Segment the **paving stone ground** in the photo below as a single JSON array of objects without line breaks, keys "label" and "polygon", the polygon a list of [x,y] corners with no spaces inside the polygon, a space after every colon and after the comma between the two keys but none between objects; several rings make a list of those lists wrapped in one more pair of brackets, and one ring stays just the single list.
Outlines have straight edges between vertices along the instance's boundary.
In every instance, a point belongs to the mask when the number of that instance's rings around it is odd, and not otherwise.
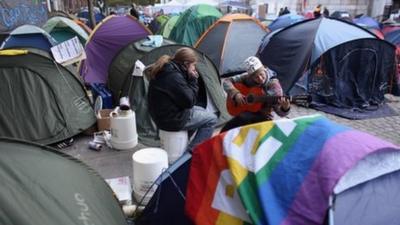
[{"label": "paving stone ground", "polygon": [[[64,152],[72,156],[81,160],[97,171],[103,178],[112,178],[124,176],[129,176],[132,183],[132,154],[138,150],[148,147],[141,144],[140,143],[133,149],[118,151],[104,146],[102,150],[98,152],[88,149],[88,143],[92,140],[91,136],[80,135],[80,136],[75,137],[75,142],[73,146],[62,150]],[[308,108],[292,106],[291,112],[288,117],[292,118],[300,116],[311,115],[316,113],[321,114],[338,123],[352,127],[359,130],[364,131],[400,146],[400,97],[396,97],[389,105],[399,114],[398,116],[387,117],[374,119],[360,120],[352,120],[346,119],[318,111]]]},{"label": "paving stone ground", "polygon": [[316,114],[321,114],[334,121],[340,124],[346,125],[358,130],[364,131],[374,135],[398,145],[400,145],[400,97],[392,97],[391,95],[392,100],[388,103],[391,108],[395,110],[399,114],[396,116],[385,117],[373,119],[355,120],[351,120],[340,117],[312,109],[308,108],[300,107],[293,106],[290,113],[288,117],[292,118],[300,116]]}]

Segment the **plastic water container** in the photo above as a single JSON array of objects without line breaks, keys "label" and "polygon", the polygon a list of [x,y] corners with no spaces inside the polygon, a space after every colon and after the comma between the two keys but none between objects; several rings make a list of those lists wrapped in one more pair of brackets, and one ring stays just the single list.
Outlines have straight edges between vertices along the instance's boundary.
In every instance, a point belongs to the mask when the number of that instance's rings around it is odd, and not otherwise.
[{"label": "plastic water container", "polygon": [[158,148],[146,148],[140,150],[136,152],[132,155],[133,165],[133,190],[135,199],[139,202],[143,199],[142,205],[146,205],[147,204],[156,190],[158,185],[152,185],[163,171],[168,167],[168,156],[165,150]]},{"label": "plastic water container", "polygon": [[135,115],[134,111],[130,110],[120,110],[118,106],[115,110],[110,113],[110,124],[111,138],[110,143],[113,148],[122,150],[134,148],[138,143],[138,138],[136,126],[136,122]]},{"label": "plastic water container", "polygon": [[177,160],[185,151],[188,144],[188,132],[185,130],[174,132],[169,131],[159,130],[159,135],[161,144],[161,148],[163,148],[168,154],[169,164],[171,164]]}]

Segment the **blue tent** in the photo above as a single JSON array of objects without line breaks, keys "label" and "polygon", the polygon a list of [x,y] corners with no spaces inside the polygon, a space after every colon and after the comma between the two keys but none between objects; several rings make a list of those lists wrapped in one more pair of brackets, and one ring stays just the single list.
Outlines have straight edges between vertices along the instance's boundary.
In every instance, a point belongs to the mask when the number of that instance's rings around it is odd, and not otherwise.
[{"label": "blue tent", "polygon": [[193,224],[185,214],[184,206],[185,207],[186,188],[189,177],[189,172],[192,154],[188,152],[186,152],[164,172],[160,176],[155,183],[158,187],[156,191],[140,216],[136,219],[135,224],[138,225],[166,225],[170,224],[189,225]]},{"label": "blue tent", "polygon": [[3,43],[0,49],[18,48],[22,48],[24,47],[40,49],[50,53],[50,48],[57,44],[57,41],[50,36],[47,32],[40,28],[36,26],[32,25],[23,25],[13,30]]},{"label": "blue tent", "polygon": [[364,16],[362,16],[358,18],[353,19],[353,22],[360,26],[367,28],[372,28],[380,30],[381,28],[379,22],[371,17],[363,15]]},{"label": "blue tent", "polygon": [[389,42],[397,46],[400,45],[400,30],[395,30],[390,32],[386,34],[385,34],[384,38]]},{"label": "blue tent", "polygon": [[[92,28],[94,28],[90,21],[90,16],[87,8],[84,9],[78,13],[77,17],[82,18],[85,20],[85,24]],[[105,18],[105,17],[98,8],[94,8],[94,15],[96,23],[96,24],[98,23]]]},{"label": "blue tent", "polygon": [[301,21],[304,20],[304,17],[300,15],[294,14],[286,14],[281,16],[280,16],[273,21],[268,27],[268,28],[270,31],[274,31],[278,29],[286,27],[290,25]]},{"label": "blue tent", "polygon": [[[264,38],[259,50],[258,54],[262,62],[276,72],[285,93],[290,94],[308,93],[312,95],[315,108],[344,117],[354,119],[362,119],[383,116],[376,111],[384,102],[384,94],[388,92],[394,81],[394,68],[395,50],[394,46],[383,40],[378,39],[373,33],[352,23],[342,20],[322,17],[317,19],[303,21],[288,27],[270,33]],[[392,111],[388,110],[386,116],[391,115]]]},{"label": "blue tent", "polygon": [[312,64],[325,52],[334,47],[353,40],[370,38],[376,40],[376,36],[368,31],[357,26],[351,23],[336,19],[323,18],[309,20],[305,20],[292,26],[270,33],[263,39],[258,54],[262,62],[278,73],[283,81],[281,81],[284,91],[289,91],[290,89],[306,68],[306,63]]}]

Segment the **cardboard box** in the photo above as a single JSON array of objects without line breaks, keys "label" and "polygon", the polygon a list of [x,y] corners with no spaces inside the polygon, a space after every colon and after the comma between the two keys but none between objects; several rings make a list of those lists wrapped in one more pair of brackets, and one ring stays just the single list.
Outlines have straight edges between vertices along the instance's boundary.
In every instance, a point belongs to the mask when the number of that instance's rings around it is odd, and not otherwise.
[{"label": "cardboard box", "polygon": [[110,130],[110,113],[114,110],[112,109],[101,109],[98,114],[97,117],[97,125],[98,131],[109,130]]}]

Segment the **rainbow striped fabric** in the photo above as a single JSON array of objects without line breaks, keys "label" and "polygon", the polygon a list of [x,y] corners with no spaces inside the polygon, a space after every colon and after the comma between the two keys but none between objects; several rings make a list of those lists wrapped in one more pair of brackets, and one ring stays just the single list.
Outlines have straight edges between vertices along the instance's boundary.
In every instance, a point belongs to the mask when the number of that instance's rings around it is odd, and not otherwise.
[{"label": "rainbow striped fabric", "polygon": [[222,225],[257,224],[280,225],[311,225],[322,224],[326,215],[329,197],[339,179],[362,158],[371,153],[388,148],[394,148],[394,145],[370,135],[335,123],[319,115],[265,122],[234,129],[210,139],[196,148],[193,155],[186,198],[186,211],[188,215],[196,224],[207,225],[215,224]]}]

